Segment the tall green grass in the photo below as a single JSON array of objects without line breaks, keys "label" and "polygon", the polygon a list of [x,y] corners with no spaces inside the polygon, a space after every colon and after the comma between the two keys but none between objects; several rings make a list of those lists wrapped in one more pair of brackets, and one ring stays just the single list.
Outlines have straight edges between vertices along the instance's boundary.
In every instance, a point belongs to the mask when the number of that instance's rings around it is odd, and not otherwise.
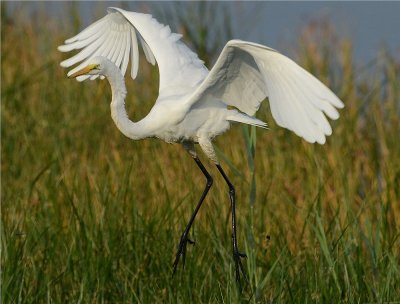
[{"label": "tall green grass", "polygon": [[[49,16],[26,19],[2,16],[1,33],[1,203],[1,294],[3,303],[222,303],[239,302],[264,303],[339,303],[394,302],[400,299],[399,233],[400,203],[400,142],[399,59],[383,53],[368,67],[356,67],[351,56],[351,41],[334,40],[334,30],[326,26],[306,28],[295,51],[298,61],[332,87],[346,104],[339,120],[333,123],[334,133],[324,146],[307,144],[293,134],[275,126],[266,103],[258,116],[269,122],[270,130],[256,130],[235,126],[225,135],[217,139],[216,144],[238,194],[239,245],[248,255],[245,265],[249,279],[240,294],[235,283],[231,247],[228,189],[212,164],[205,162],[216,180],[190,234],[197,244],[189,246],[185,270],[179,269],[176,277],[172,278],[172,264],[179,238],[201,192],[205,181],[195,164],[179,145],[169,145],[157,140],[129,141],[115,128],[109,114],[110,91],[106,81],[78,83],[65,77],[65,71],[58,66],[64,55],[56,53],[56,46],[77,29],[55,30],[57,22]],[[134,82],[128,79],[128,110],[133,121],[146,115],[157,95],[158,71],[141,60],[140,78]]]}]

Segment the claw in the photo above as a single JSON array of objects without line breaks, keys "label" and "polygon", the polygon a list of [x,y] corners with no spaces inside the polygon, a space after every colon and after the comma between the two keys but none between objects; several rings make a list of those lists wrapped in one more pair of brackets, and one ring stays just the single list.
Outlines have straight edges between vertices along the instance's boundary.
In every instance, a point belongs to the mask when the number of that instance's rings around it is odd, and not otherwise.
[{"label": "claw", "polygon": [[175,260],[173,264],[173,272],[172,277],[176,273],[177,267],[179,263],[180,257],[182,257],[182,262],[183,270],[185,266],[186,254],[186,249],[187,243],[194,245],[196,243],[184,235],[182,235],[178,248],[178,249]]},{"label": "claw", "polygon": [[240,273],[241,273],[246,281],[248,281],[247,278],[243,265],[241,261],[241,258],[247,258],[247,255],[244,253],[239,252],[236,248],[233,253],[233,257],[235,264],[235,268],[236,282],[239,284],[240,290],[242,286],[241,287]]}]

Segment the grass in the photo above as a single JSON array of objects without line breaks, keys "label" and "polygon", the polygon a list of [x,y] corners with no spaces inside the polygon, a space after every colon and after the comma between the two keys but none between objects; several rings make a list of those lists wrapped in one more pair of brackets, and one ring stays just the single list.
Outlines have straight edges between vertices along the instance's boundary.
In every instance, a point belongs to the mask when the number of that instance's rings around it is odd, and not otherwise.
[{"label": "grass", "polygon": [[[5,14],[2,18],[1,47],[1,203],[1,294],[3,303],[234,303],[239,302],[262,303],[375,303],[394,302],[400,300],[400,221],[400,140],[399,61],[384,53],[368,68],[358,69],[351,59],[351,42],[330,40],[333,30],[324,26],[321,34],[313,25],[305,30],[296,49],[297,60],[332,87],[346,104],[339,120],[333,123],[334,133],[324,146],[307,144],[293,134],[275,126],[266,103],[258,116],[269,122],[270,130],[253,130],[236,125],[215,144],[231,164],[223,163],[237,190],[239,243],[248,255],[245,265],[249,279],[241,294],[237,291],[231,254],[229,199],[224,182],[210,163],[205,162],[216,180],[190,234],[197,244],[189,246],[185,270],[179,268],[176,278],[171,278],[173,261],[178,240],[203,188],[205,181],[195,164],[179,145],[169,145],[157,140],[130,141],[118,132],[109,115],[110,89],[105,81],[79,83],[65,78],[65,71],[57,65],[63,57],[55,49],[73,30],[54,30],[57,21],[48,16],[15,21],[17,28]],[[128,108],[134,121],[148,113],[157,94],[157,68],[150,67],[142,59],[140,78],[134,82],[128,79]]]}]

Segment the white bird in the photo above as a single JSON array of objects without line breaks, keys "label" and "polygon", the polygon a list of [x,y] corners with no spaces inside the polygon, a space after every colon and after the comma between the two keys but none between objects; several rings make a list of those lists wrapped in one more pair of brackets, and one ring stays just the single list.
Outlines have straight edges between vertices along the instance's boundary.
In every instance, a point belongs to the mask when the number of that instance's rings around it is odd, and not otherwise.
[{"label": "white bird", "polygon": [[[127,137],[136,140],[152,137],[157,137],[169,143],[180,143],[189,152],[207,179],[207,183],[200,199],[181,237],[173,268],[174,274],[181,256],[184,264],[187,243],[193,243],[188,236],[190,228],[203,201],[213,183],[213,179],[201,162],[193,145],[198,143],[205,154],[217,167],[229,187],[229,193],[232,211],[232,238],[236,280],[240,283],[240,271],[244,273],[240,258],[246,256],[239,252],[236,234],[235,190],[221,166],[212,144],[212,139],[228,130],[233,121],[265,128],[267,124],[253,116],[259,108],[262,101],[268,98],[273,117],[280,126],[289,129],[310,143],[324,144],[326,136],[331,135],[332,129],[326,117],[337,119],[339,114],[336,108],[343,108],[343,103],[333,92],[312,75],[287,57],[266,46],[246,41],[232,40],[226,44],[213,68],[209,71],[198,57],[180,40],[181,35],[172,33],[169,27],[158,23],[151,15],[127,11],[117,8],[108,8],[108,14],[72,38],[66,40],[64,45],[58,47],[59,51],[66,52],[81,49],[75,56],[61,62],[63,68],[82,62],[69,72],[67,76],[76,77],[79,81],[107,77],[112,89],[111,115],[118,129]],[[137,122],[132,122],[128,117],[125,107],[126,90],[124,77],[130,58],[131,68],[130,76],[135,79],[137,75],[139,64],[138,39],[141,43],[146,59],[152,64],[158,63],[160,78],[159,95],[153,107],[146,117]]]}]

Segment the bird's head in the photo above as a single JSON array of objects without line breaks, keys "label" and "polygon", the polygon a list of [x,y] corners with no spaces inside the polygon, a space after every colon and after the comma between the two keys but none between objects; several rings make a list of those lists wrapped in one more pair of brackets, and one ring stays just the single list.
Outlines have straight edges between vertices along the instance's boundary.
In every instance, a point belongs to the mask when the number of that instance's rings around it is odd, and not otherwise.
[{"label": "bird's head", "polygon": [[68,76],[68,77],[73,78],[84,75],[97,75],[106,76],[107,70],[107,59],[99,56],[100,57],[94,57],[94,58],[90,60],[89,64],[83,68]]}]

